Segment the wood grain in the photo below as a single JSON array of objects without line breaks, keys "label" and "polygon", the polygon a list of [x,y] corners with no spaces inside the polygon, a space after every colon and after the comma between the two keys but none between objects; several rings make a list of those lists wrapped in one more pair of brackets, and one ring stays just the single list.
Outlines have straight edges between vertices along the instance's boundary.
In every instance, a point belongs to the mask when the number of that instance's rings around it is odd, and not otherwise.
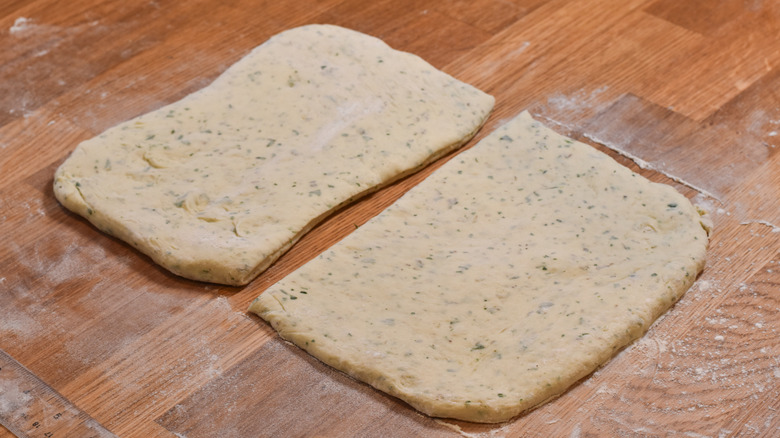
[{"label": "wood grain", "polygon": [[[780,436],[780,153],[780,2],[752,0],[516,0],[375,1],[343,0],[266,1],[14,0],[0,3],[0,234],[0,347],[112,432],[126,437],[335,436],[459,436],[455,429],[481,436]],[[78,143],[113,125],[176,100],[204,86],[250,50],[283,29],[314,22],[338,24],[382,38],[393,47],[418,54],[437,67],[496,96],[498,105],[485,127],[467,147],[525,108],[555,129],[592,144],[652,180],[670,184],[709,211],[715,224],[707,267],[689,293],[640,340],[557,399],[504,425],[479,425],[425,417],[402,403],[345,376],[280,340],[268,325],[245,311],[252,298],[383,210],[450,157],[331,216],[247,287],[235,288],[194,282],[175,277],[123,243],[101,233],[57,204],[51,189],[53,172]]]}]

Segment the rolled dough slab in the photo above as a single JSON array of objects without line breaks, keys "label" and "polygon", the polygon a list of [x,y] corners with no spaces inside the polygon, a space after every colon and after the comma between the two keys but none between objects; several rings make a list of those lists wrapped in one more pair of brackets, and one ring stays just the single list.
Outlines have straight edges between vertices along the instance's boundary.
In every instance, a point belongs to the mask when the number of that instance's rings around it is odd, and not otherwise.
[{"label": "rolled dough slab", "polygon": [[246,284],[274,261],[302,235],[331,212],[365,194],[410,173],[463,144],[478,130],[493,107],[494,98],[445,74],[414,55],[393,50],[378,39],[332,25],[308,25],[277,34],[228,69],[209,86],[174,103],[121,124],[80,145],[55,173],[55,197],[67,208],[83,216],[100,229],[131,244],[165,268],[186,278],[235,285]]},{"label": "rolled dough slab", "polygon": [[426,414],[477,422],[502,422],[559,394],[613,356],[622,347],[643,334],[654,320],[682,296],[703,268],[708,240],[708,220],[683,196],[669,186],[650,182],[589,146],[558,135],[524,113],[457,156],[364,226],[260,295],[249,307],[286,338],[326,363],[404,401]]}]

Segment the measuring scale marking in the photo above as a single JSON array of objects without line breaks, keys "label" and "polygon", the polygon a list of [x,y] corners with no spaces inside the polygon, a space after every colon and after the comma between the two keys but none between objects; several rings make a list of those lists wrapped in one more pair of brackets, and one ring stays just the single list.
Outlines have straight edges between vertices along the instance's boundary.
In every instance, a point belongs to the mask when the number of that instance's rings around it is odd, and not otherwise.
[{"label": "measuring scale marking", "polygon": [[103,438],[116,436],[87,414],[79,409],[0,348],[0,424],[19,437],[41,437],[45,438],[68,437]]}]

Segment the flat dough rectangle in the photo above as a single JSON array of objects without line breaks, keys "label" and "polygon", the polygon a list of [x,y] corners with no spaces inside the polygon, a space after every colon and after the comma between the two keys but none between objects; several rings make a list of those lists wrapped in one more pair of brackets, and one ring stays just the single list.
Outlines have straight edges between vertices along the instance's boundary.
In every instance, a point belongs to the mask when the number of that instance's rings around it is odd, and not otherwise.
[{"label": "flat dough rectangle", "polygon": [[563,137],[523,113],[466,151],[460,153],[397,202],[330,249],[268,289],[251,304],[250,310],[269,322],[281,335],[326,363],[403,400],[426,414],[478,422],[502,422],[555,396],[605,362],[621,348],[644,333],[653,321],[683,295],[703,268],[708,240],[708,222],[690,202],[670,186],[650,182],[590,146]]},{"label": "flat dough rectangle", "polygon": [[88,219],[98,228],[129,243],[172,272],[191,279],[235,285],[244,285],[265,269],[305,233],[332,211],[425,165],[466,142],[475,134],[492,109],[494,98],[443,73],[416,56],[392,49],[378,39],[333,25],[309,25],[279,33],[237,62],[207,87],[179,101],[116,126],[80,145],[55,173],[54,194],[64,206]]}]

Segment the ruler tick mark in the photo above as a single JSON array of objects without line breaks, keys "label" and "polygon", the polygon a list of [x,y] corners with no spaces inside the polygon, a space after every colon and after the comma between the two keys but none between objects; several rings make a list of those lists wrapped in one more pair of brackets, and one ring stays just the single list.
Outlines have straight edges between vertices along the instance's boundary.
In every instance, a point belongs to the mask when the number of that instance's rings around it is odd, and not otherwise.
[{"label": "ruler tick mark", "polygon": [[19,437],[40,437],[49,438],[73,436],[103,438],[116,436],[36,376],[0,348],[0,424]]}]

